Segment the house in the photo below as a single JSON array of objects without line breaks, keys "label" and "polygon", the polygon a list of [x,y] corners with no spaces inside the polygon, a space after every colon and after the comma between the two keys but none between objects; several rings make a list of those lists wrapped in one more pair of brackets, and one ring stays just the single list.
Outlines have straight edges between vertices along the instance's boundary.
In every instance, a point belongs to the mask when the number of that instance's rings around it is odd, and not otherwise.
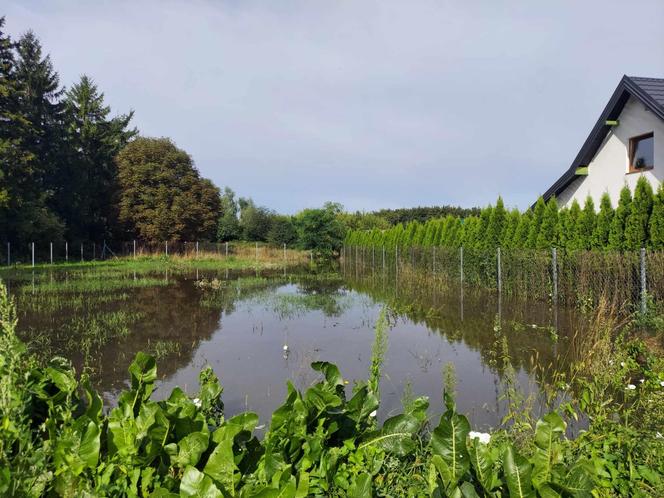
[{"label": "house", "polygon": [[620,82],[578,154],[569,168],[542,196],[546,200],[555,195],[560,207],[569,207],[575,199],[582,205],[589,194],[597,207],[604,192],[608,192],[614,208],[618,202],[620,191],[626,183],[633,192],[638,178],[644,176],[656,190],[664,179],[664,79],[624,76]]}]

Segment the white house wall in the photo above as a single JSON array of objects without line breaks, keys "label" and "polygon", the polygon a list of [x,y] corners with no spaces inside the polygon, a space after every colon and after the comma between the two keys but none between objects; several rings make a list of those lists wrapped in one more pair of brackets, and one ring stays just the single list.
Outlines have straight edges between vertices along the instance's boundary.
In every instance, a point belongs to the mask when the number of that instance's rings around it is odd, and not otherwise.
[{"label": "white house wall", "polygon": [[[598,151],[588,166],[588,175],[577,177],[558,197],[559,207],[569,207],[575,199],[582,207],[588,194],[592,197],[598,210],[600,199],[604,192],[608,192],[614,208],[617,204],[620,191],[626,183],[633,192],[639,176],[645,176],[656,190],[664,179],[664,122],[647,109],[639,100],[630,97],[619,117],[619,125],[612,128]],[[637,173],[628,173],[628,155],[630,138],[654,131],[654,169]]]}]

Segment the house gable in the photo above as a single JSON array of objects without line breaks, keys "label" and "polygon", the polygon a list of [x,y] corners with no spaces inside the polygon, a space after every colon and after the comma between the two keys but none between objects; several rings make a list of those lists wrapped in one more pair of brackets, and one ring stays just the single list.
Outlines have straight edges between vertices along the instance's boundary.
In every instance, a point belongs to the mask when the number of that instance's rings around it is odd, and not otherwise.
[{"label": "house gable", "polygon": [[[613,190],[619,191],[625,183],[629,185],[636,182],[636,177],[645,174],[655,187],[664,177],[664,79],[630,77],[624,76],[612,96],[570,167],[543,195],[545,200],[553,196],[558,198],[562,206],[577,198],[581,203],[589,193],[597,203],[603,191],[608,191],[615,202]],[[662,138],[655,139],[655,169],[643,173],[627,174],[627,170],[629,139],[639,134],[637,130],[652,131],[656,128],[655,135]],[[577,174],[578,169],[587,167],[587,176]]]}]

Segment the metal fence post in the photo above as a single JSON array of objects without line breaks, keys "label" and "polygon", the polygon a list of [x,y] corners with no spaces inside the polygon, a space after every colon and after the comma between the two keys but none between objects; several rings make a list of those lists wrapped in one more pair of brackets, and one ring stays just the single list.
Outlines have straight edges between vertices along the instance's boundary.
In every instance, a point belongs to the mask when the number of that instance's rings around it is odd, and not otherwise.
[{"label": "metal fence post", "polygon": [[498,292],[501,293],[502,289],[502,282],[501,261],[501,250],[499,246],[497,249],[497,280]]},{"label": "metal fence post", "polygon": [[35,244],[36,243],[32,242],[32,252],[31,250],[32,256],[32,267],[36,266],[35,265]]},{"label": "metal fence post", "polygon": [[133,258],[136,259],[136,240],[133,240]]},{"label": "metal fence post", "polygon": [[166,241],[165,244],[165,255],[168,256],[168,241]]},{"label": "metal fence post", "polygon": [[460,281],[461,285],[463,285],[464,279],[464,255],[463,246],[461,246],[460,249]]},{"label": "metal fence post", "polygon": [[199,253],[199,241],[196,241],[196,256],[198,259]]},{"label": "metal fence post", "polygon": [[432,272],[434,276],[436,273],[436,247],[435,244],[432,248]]},{"label": "metal fence post", "polygon": [[226,242],[225,243],[225,257],[228,257],[229,247],[228,241]]},{"label": "metal fence post", "polygon": [[53,244],[54,243],[50,242],[50,264],[53,264]]},{"label": "metal fence post", "polygon": [[83,244],[82,242],[80,246],[81,262],[85,261],[84,260],[84,249]]},{"label": "metal fence post", "polygon": [[395,275],[398,275],[398,245],[396,245],[395,248]]},{"label": "metal fence post", "polygon": [[385,272],[386,263],[385,260],[385,247],[383,244],[382,249],[382,264],[383,272]]},{"label": "metal fence post", "polygon": [[68,242],[65,242],[65,261],[68,262]]},{"label": "metal fence post", "polygon": [[286,245],[284,242],[283,247],[283,253],[284,261],[285,263],[287,259],[286,252]]},{"label": "metal fence post", "polygon": [[10,242],[7,242],[7,265],[10,266],[11,264],[11,247]]},{"label": "metal fence post", "polygon": [[552,287],[553,293],[552,297],[554,303],[557,303],[558,297],[558,282],[557,259],[557,248],[553,247],[552,250]]},{"label": "metal fence post", "polygon": [[640,284],[641,290],[640,294],[641,298],[641,313],[646,313],[647,309],[647,300],[646,277],[646,248],[641,248],[640,253]]},{"label": "metal fence post", "polygon": [[255,259],[258,260],[258,242],[256,242],[255,245]]}]

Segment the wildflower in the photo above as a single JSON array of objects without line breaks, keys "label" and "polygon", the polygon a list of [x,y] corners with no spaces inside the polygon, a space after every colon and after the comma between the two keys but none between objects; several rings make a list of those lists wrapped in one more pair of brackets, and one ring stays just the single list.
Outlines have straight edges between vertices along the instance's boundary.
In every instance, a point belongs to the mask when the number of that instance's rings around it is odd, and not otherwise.
[{"label": "wildflower", "polygon": [[640,379],[639,381],[640,383],[644,383],[645,381],[645,379]]},{"label": "wildflower", "polygon": [[621,362],[620,365],[621,367],[625,367],[625,362]]},{"label": "wildflower", "polygon": [[484,433],[480,432],[470,431],[468,435],[469,435],[470,439],[478,439],[481,444],[488,444],[490,441],[491,435],[488,433]]},{"label": "wildflower", "polygon": [[192,401],[196,407],[200,408],[202,405],[202,403],[200,399],[198,398],[194,398]]},{"label": "wildflower", "polygon": [[374,419],[377,415],[377,410],[372,411],[369,415],[369,417],[374,417]]},{"label": "wildflower", "polygon": [[629,384],[625,387],[627,388],[625,389],[632,390],[636,389],[636,386],[633,384]]},{"label": "wildflower", "polygon": [[660,381],[660,386],[663,387],[664,387],[664,381]]}]

